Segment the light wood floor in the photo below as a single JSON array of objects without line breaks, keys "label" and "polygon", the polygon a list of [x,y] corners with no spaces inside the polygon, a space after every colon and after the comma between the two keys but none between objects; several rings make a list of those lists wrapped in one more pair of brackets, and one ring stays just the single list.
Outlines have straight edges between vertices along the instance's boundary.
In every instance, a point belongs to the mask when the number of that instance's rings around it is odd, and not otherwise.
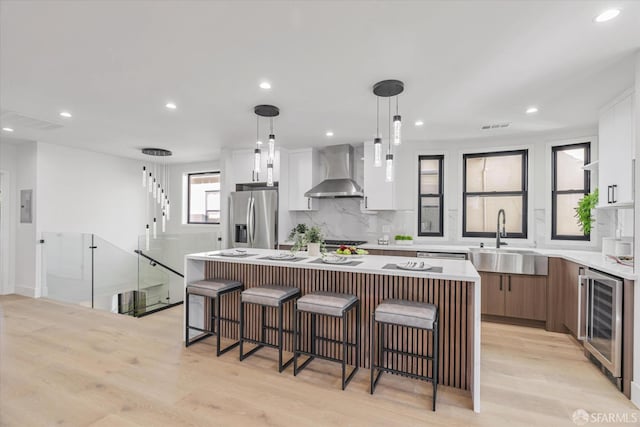
[{"label": "light wood floor", "polygon": [[428,425],[535,426],[572,426],[571,415],[578,407],[590,411],[631,413],[637,410],[582,355],[576,344],[568,336],[535,329],[486,323],[482,324],[482,414],[471,412],[469,398],[459,390],[439,387],[437,412],[433,413],[430,404],[431,388],[429,384],[389,375],[383,377],[373,397],[368,392],[368,370],[362,370],[344,392],[339,389],[339,365],[316,360],[296,378],[290,368],[281,374],[277,372],[275,350],[266,349],[240,363],[235,350],[216,359],[212,339],[184,348],[182,342],[182,306],[139,319],[107,313],[41,299],[37,300],[16,296],[1,296],[0,301],[0,426],[68,425],[73,426],[169,426],[188,425],[215,426],[423,426]]}]

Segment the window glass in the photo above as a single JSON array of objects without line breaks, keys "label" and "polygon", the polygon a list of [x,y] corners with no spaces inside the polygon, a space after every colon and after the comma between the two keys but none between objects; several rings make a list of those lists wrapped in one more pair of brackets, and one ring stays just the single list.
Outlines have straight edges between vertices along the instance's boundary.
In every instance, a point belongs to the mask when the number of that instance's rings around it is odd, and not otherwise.
[{"label": "window glass", "polygon": [[418,224],[418,236],[443,236],[443,174],[443,166],[444,156],[440,155],[434,155],[432,156],[419,156],[419,171]]},{"label": "window glass", "polygon": [[216,224],[220,223],[220,172],[209,172],[207,173],[196,173],[188,175],[188,211],[188,223],[203,224]]},{"label": "window glass", "polygon": [[527,238],[527,192],[526,188],[527,176],[527,149],[514,151],[464,155],[463,164],[465,178],[463,192],[463,237],[495,237],[496,229],[497,215],[500,209],[504,209],[506,214],[506,229],[508,238]]},{"label": "window glass", "polygon": [[578,224],[576,216],[576,208],[580,200],[590,192],[590,174],[582,167],[590,161],[590,142],[561,146],[552,147],[552,167],[553,171],[552,198],[552,213],[551,236],[553,240],[589,240],[589,235],[585,235]]}]

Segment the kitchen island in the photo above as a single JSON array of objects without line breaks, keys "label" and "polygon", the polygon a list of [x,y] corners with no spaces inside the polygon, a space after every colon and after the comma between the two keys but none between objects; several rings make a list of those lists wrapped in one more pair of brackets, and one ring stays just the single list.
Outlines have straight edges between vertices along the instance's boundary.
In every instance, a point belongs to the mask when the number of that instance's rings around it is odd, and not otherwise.
[{"label": "kitchen island", "polygon": [[[428,260],[429,265],[435,268],[430,271],[411,271],[395,269],[395,264],[410,261],[424,261],[413,258],[367,255],[348,265],[323,264],[319,258],[301,255],[295,260],[270,260],[269,255],[276,254],[274,250],[248,249],[247,255],[240,257],[223,256],[221,251],[186,255],[185,260],[185,284],[208,278],[232,279],[241,281],[246,288],[268,284],[276,284],[299,287],[303,295],[318,290],[349,293],[359,296],[361,303],[361,325],[362,347],[360,358],[363,367],[369,368],[369,335],[371,314],[383,300],[395,298],[434,303],[440,310],[440,341],[439,384],[468,391],[471,398],[471,406],[475,412],[480,412],[480,277],[469,260]],[[209,311],[201,297],[192,296],[189,304],[190,324],[201,327],[208,326],[204,313]],[[425,337],[421,331],[405,334],[399,331],[396,349],[421,348]],[[228,297],[221,307],[221,317],[238,320],[238,297]],[[238,339],[238,325],[225,321],[221,328],[222,337]],[[258,318],[257,313],[248,312],[248,329]],[[290,336],[285,339],[284,348],[291,352],[293,341]],[[405,360],[398,363],[415,363],[414,369],[430,369],[418,363]],[[329,322],[324,327],[329,331],[336,326]],[[275,324],[275,316],[269,315],[271,324]],[[287,319],[284,329],[292,329]]]}]

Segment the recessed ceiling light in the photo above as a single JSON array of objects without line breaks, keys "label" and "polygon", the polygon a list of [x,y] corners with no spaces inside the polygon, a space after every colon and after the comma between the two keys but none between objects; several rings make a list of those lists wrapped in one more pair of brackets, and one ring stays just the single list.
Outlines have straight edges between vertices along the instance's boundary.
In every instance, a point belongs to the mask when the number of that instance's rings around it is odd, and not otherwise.
[{"label": "recessed ceiling light", "polygon": [[8,132],[14,132],[14,129],[9,127],[3,127],[2,130]]},{"label": "recessed ceiling light", "polygon": [[538,112],[539,111],[537,107],[533,106],[532,106],[528,108],[527,107],[526,114],[534,114]]},{"label": "recessed ceiling light", "polygon": [[61,116],[67,118],[71,118],[72,116],[73,115],[69,112],[67,111],[63,111],[58,114]]},{"label": "recessed ceiling light", "polygon": [[422,120],[418,120],[414,122],[415,126],[419,127],[424,125],[424,122]]},{"label": "recessed ceiling light", "polygon": [[265,81],[264,81],[260,83],[259,86],[261,89],[265,89],[266,90],[271,89],[271,84],[269,82]]},{"label": "recessed ceiling light", "polygon": [[608,21],[615,18],[616,17],[621,13],[620,9],[609,9],[604,11],[594,18],[595,23],[600,23]]},{"label": "recessed ceiling light", "polygon": [[333,137],[334,135],[333,131],[327,131],[326,134],[327,137]]},{"label": "recessed ceiling light", "polygon": [[173,110],[177,109],[177,107],[175,103],[170,102],[166,104],[165,107],[169,109]]}]

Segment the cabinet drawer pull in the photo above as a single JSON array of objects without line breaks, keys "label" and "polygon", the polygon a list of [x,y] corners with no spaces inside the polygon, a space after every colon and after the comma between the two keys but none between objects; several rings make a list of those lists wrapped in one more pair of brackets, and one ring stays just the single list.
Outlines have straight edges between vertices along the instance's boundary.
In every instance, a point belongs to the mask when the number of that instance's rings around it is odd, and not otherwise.
[{"label": "cabinet drawer pull", "polygon": [[368,207],[368,197],[365,196],[364,200],[365,202],[365,209],[369,208]]},{"label": "cabinet drawer pull", "polygon": [[511,292],[511,276],[509,276],[508,281],[508,291]]},{"label": "cabinet drawer pull", "polygon": [[616,203],[617,202],[616,197],[616,193],[617,185],[612,185],[612,203]]},{"label": "cabinet drawer pull", "polygon": [[308,202],[308,210],[311,210],[311,198],[307,198]]},{"label": "cabinet drawer pull", "polygon": [[612,186],[608,186],[607,195],[608,199],[608,203],[612,203],[612,199],[611,194]]},{"label": "cabinet drawer pull", "polygon": [[502,291],[503,289],[503,276],[500,276],[499,285],[499,290]]}]

